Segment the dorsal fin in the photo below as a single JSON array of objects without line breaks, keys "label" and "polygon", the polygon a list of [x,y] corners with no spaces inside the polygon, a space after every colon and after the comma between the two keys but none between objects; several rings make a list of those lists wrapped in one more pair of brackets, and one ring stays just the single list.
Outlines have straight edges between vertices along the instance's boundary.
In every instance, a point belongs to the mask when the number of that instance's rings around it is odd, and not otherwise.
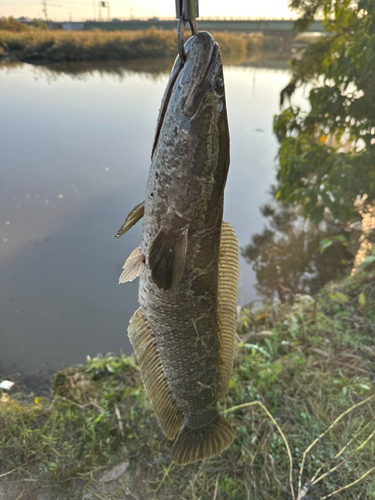
[{"label": "dorsal fin", "polygon": [[185,226],[184,228],[169,230],[162,228],[154,240],[149,251],[149,265],[152,275],[152,280],[156,283],[158,287],[167,290],[172,288],[179,283],[182,277],[185,265],[187,246],[188,230]]},{"label": "dorsal fin", "polygon": [[145,264],[145,258],[142,252],[140,247],[137,247],[130,255],[126,261],[123,267],[123,271],[119,279],[119,284],[132,281],[139,276]]},{"label": "dorsal fin", "polygon": [[219,393],[218,397],[221,398],[226,394],[233,365],[235,346],[235,318],[237,295],[237,289],[239,273],[239,260],[238,243],[233,229],[228,223],[222,222],[220,245],[218,279],[218,325],[220,348],[220,364]]},{"label": "dorsal fin", "polygon": [[144,216],[145,203],[143,200],[143,202],[135,206],[128,214],[124,222],[118,232],[113,236],[118,239],[120,237],[124,234]]},{"label": "dorsal fin", "polygon": [[183,420],[182,412],[178,408],[167,380],[159,354],[154,336],[151,329],[140,308],[134,314],[130,321],[128,329],[128,335],[136,355],[138,362],[142,379],[145,387],[148,398],[159,421],[164,433],[169,439],[173,439],[182,426]]}]

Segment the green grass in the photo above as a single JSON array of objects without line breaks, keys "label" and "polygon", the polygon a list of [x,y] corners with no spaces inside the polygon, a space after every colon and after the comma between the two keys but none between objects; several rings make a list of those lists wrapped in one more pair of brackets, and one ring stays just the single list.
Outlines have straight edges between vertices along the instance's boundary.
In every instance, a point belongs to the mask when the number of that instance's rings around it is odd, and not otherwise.
[{"label": "green grass", "polygon": [[[345,280],[325,287],[316,298],[298,296],[293,305],[282,304],[266,305],[259,311],[242,311],[238,324],[238,333],[242,340],[238,345],[229,392],[220,409],[225,411],[239,405],[245,406],[226,414],[237,431],[235,443],[220,455],[204,462],[181,467],[171,465],[171,443],[163,436],[147,399],[133,358],[110,356],[89,360],[85,366],[72,367],[56,374],[53,399],[19,403],[19,396],[4,397],[0,403],[0,475],[8,471],[13,473],[0,479],[0,486],[28,480],[23,499],[35,498],[40,485],[51,486],[49,499],[80,499],[89,492],[95,498],[115,500],[125,498],[178,500],[247,499],[291,499],[290,463],[284,439],[288,442],[292,459],[292,482],[296,499],[301,466],[305,451],[316,438],[321,437],[306,455],[301,480],[302,487],[316,478],[308,493],[310,499],[322,499],[362,477],[375,465],[375,442],[371,435],[375,430],[373,388],[375,320],[375,271],[371,264]],[[375,498],[375,471],[335,497],[342,499]],[[97,481],[105,471],[125,460],[129,462],[129,469],[119,480],[109,483]]]},{"label": "green grass", "polygon": [[[92,31],[73,32],[32,30],[20,32],[0,31],[0,55],[28,61],[43,62],[92,61],[140,59],[145,58],[169,58],[177,56],[176,32],[151,29],[146,31],[136,31],[132,32],[122,31],[108,32],[96,30]],[[243,59],[252,55],[261,49],[279,50],[285,46],[278,37],[267,37],[255,34],[235,34],[218,32],[214,35],[216,40],[219,44],[224,58],[230,58]]]}]

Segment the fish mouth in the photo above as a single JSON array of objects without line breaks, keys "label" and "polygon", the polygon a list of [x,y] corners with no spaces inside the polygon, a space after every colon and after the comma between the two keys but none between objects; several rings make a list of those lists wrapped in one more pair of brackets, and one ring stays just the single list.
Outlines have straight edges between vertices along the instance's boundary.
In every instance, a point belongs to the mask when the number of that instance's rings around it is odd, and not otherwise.
[{"label": "fish mouth", "polygon": [[175,63],[163,97],[161,107],[159,113],[156,129],[152,151],[151,155],[151,159],[152,159],[156,148],[165,116],[171,97],[176,81],[181,72],[183,68],[183,64],[178,56]]},{"label": "fish mouth", "polygon": [[202,31],[191,37],[185,44],[186,58],[185,64],[182,63],[178,56],[176,61],[166,89],[164,95],[158,119],[151,157],[153,157],[167,110],[173,94],[178,92],[180,96],[180,108],[185,116],[192,117],[196,112],[201,102],[206,91],[210,88],[213,76],[217,69],[217,62],[219,58],[219,52],[218,45],[209,33]]},{"label": "fish mouth", "polygon": [[185,65],[181,77],[182,82],[181,101],[182,110],[185,116],[190,117],[194,116],[205,94],[210,88],[213,81],[213,77],[217,70],[217,63],[219,56],[219,49],[217,44],[209,33],[205,32],[200,32],[196,35],[198,43],[192,43],[190,50],[187,54]]}]

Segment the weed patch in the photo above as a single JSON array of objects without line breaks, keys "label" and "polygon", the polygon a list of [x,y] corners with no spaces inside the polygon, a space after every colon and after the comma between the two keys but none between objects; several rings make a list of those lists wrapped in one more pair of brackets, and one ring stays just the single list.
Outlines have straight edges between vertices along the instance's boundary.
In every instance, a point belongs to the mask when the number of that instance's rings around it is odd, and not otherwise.
[{"label": "weed patch", "polygon": [[[375,498],[374,466],[375,436],[373,379],[375,352],[373,341],[375,333],[375,271],[369,265],[341,282],[328,285],[315,297],[297,296],[293,305],[276,303],[257,310],[243,310],[236,327],[240,336],[228,395],[220,407],[237,431],[234,443],[220,455],[204,462],[180,467],[171,463],[171,445],[163,435],[146,397],[134,358],[110,356],[88,360],[86,365],[69,368],[55,374],[53,399],[37,398],[32,402],[22,404],[18,395],[3,395],[0,404],[0,485],[8,488],[11,483],[30,479],[34,498],[36,485],[53,485],[50,498],[86,499],[91,498],[121,499],[125,498],[179,500],[223,498],[236,499],[328,499],[337,491],[340,499]],[[107,483],[99,481],[105,472],[128,461],[130,465],[120,478]]]},{"label": "weed patch", "polygon": [[[151,58],[174,58],[177,52],[176,37],[176,32],[152,29],[144,31],[117,31],[109,32],[96,30],[92,31],[71,32],[34,30],[15,32],[0,30],[0,48],[2,55],[26,61],[53,63],[98,61],[110,61]],[[264,48],[272,50],[279,50],[283,45],[262,35],[252,34],[219,32],[214,35],[219,45],[224,57],[230,58],[243,59],[250,56]]]}]

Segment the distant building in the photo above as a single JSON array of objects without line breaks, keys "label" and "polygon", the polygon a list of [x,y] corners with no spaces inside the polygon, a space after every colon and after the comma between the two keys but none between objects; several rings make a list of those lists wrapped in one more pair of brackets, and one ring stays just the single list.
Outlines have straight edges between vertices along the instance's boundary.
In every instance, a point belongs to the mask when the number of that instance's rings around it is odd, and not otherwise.
[{"label": "distant building", "polygon": [[31,18],[25,17],[21,17],[17,19],[18,22],[25,23],[29,23],[33,20]]},{"label": "distant building", "polygon": [[48,21],[47,23],[49,31],[50,30],[56,30],[73,31],[77,31],[85,29],[85,23],[83,22],[58,22]]},{"label": "distant building", "polygon": [[[293,20],[223,20],[205,19],[199,21],[199,26],[201,30],[210,31],[225,31],[243,33],[262,33],[267,36],[277,36],[282,37],[287,40],[294,38],[295,34]],[[101,29],[106,31],[147,29],[154,28],[160,30],[176,30],[177,25],[175,20],[160,20],[157,16],[147,20],[132,19],[122,20],[114,18],[110,21],[63,22],[58,22],[48,21],[47,23],[49,30],[67,30],[71,31]],[[313,21],[308,27],[307,32],[323,33],[325,29],[321,21]]]}]

